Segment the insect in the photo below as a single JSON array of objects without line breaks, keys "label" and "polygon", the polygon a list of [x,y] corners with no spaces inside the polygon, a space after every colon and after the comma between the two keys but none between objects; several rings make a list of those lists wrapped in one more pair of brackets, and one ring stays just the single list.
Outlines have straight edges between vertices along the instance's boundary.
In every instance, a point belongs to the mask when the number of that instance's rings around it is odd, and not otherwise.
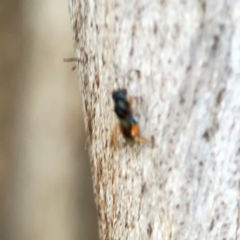
[{"label": "insect", "polygon": [[140,136],[140,129],[138,124],[136,120],[133,118],[131,105],[132,101],[132,98],[127,99],[127,90],[125,89],[120,89],[112,92],[112,96],[114,103],[114,110],[118,118],[119,122],[120,129],[122,133],[126,140],[128,140],[138,142],[148,142],[150,141],[145,138]]},{"label": "insect", "polygon": [[[72,57],[74,58],[66,58],[62,60],[65,62],[78,62],[82,61],[78,58]],[[77,66],[73,66],[72,69],[73,72],[75,70]]]}]

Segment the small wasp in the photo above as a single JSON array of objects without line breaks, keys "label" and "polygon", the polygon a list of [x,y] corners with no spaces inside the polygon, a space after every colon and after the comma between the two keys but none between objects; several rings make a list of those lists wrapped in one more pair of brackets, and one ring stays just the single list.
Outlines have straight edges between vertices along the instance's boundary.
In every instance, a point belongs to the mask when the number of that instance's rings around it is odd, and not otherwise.
[{"label": "small wasp", "polygon": [[140,136],[140,129],[138,124],[134,118],[133,118],[131,105],[132,101],[131,97],[128,101],[127,94],[127,90],[125,89],[118,89],[120,90],[113,91],[112,96],[114,103],[114,110],[118,118],[121,131],[126,140],[134,141],[139,142],[150,142],[145,138]]}]

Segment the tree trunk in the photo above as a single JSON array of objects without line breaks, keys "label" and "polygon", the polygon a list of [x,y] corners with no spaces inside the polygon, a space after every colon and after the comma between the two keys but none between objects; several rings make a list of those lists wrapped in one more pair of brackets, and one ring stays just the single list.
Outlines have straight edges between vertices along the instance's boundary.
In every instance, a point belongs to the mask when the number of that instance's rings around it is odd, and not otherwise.
[{"label": "tree trunk", "polygon": [[[108,0],[104,1],[70,0],[70,10],[76,54],[80,59],[79,66],[79,82],[85,108],[85,123],[88,135],[88,143],[95,197],[98,213],[100,239],[214,239],[240,239],[239,191],[240,187],[240,24],[240,1],[211,0],[207,1],[167,1],[163,0],[115,1]],[[114,127],[118,122],[113,110],[112,91],[120,88],[127,88],[129,95],[141,96],[141,99],[134,102],[133,113],[141,128],[141,135],[154,141],[154,145],[137,143],[133,146],[126,144],[124,139],[119,135],[119,147],[113,146],[111,140]]]}]

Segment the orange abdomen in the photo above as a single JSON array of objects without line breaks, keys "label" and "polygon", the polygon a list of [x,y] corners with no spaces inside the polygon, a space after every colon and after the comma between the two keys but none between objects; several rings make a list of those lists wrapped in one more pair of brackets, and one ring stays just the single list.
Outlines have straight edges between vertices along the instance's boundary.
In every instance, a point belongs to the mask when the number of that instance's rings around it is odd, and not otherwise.
[{"label": "orange abdomen", "polygon": [[134,137],[139,136],[140,132],[139,126],[137,124],[133,124],[131,127],[131,136]]}]

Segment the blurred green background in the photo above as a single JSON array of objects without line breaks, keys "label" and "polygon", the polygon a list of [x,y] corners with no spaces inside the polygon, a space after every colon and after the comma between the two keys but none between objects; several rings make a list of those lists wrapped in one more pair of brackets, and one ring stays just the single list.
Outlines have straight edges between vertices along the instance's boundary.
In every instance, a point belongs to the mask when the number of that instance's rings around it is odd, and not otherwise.
[{"label": "blurred green background", "polygon": [[1,54],[0,61],[0,118],[1,122],[0,127],[1,136],[0,143],[0,240],[54,240],[97,239],[97,227],[96,212],[93,198],[89,164],[85,147],[86,140],[80,94],[77,81],[77,71],[72,72],[71,68],[74,64],[62,62],[63,58],[74,57],[71,27],[67,1],[58,1],[2,0],[0,4],[0,50]]}]

